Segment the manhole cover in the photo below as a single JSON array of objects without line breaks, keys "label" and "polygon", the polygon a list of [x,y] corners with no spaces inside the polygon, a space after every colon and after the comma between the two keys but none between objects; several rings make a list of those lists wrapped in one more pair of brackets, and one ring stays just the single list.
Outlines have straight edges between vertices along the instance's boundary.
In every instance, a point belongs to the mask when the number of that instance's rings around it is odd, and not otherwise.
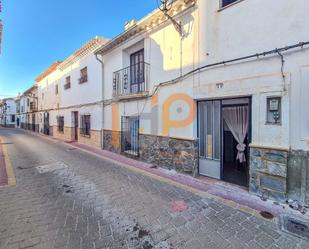
[{"label": "manhole cover", "polygon": [[309,220],[305,220],[304,217],[295,217],[285,216],[285,215],[281,217],[281,227],[282,231],[284,231],[290,233],[299,237],[304,238],[309,240]]},{"label": "manhole cover", "polygon": [[38,173],[42,174],[52,172],[56,170],[64,169],[68,167],[67,165],[62,162],[55,162],[50,164],[39,166],[36,167],[36,168],[38,172]]},{"label": "manhole cover", "polygon": [[273,219],[274,217],[275,216],[271,213],[266,211],[261,211],[260,214],[263,218],[268,219]]}]

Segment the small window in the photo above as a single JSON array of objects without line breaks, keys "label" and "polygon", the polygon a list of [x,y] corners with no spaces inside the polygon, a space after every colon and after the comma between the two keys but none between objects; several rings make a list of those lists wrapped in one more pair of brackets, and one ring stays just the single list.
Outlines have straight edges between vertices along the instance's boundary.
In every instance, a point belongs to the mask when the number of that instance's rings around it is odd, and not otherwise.
[{"label": "small window", "polygon": [[268,97],[267,100],[267,119],[266,123],[269,124],[281,124],[281,97]]},{"label": "small window", "polygon": [[90,136],[90,115],[81,115],[81,123],[80,134],[86,136]]},{"label": "small window", "polygon": [[238,0],[221,0],[221,8],[223,8],[235,2],[240,1]]},{"label": "small window", "polygon": [[58,88],[58,84],[56,84],[55,87],[55,94],[58,95],[59,89]]},{"label": "small window", "polygon": [[27,97],[27,106],[31,105],[30,104],[30,101]]},{"label": "small window", "polygon": [[11,115],[11,122],[15,122],[15,115]]},{"label": "small window", "polygon": [[69,75],[67,78],[66,76],[64,88],[65,90],[71,88],[71,78]]},{"label": "small window", "polygon": [[59,132],[63,133],[64,131],[64,117],[62,116],[58,116],[57,119],[57,128],[58,132]]},{"label": "small window", "polygon": [[84,83],[88,81],[87,68],[86,66],[85,68],[81,69],[80,72],[80,77],[79,82],[80,84]]}]

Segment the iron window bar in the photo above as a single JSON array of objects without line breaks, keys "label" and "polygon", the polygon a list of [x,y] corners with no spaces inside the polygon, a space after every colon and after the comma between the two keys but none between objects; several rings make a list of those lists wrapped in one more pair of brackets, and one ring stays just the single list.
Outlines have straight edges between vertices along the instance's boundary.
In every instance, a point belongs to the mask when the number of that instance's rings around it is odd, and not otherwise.
[{"label": "iron window bar", "polygon": [[145,62],[140,62],[135,64],[134,64],[117,71],[116,70],[113,74],[113,95],[114,97],[124,95],[138,94],[139,93],[147,92],[149,87],[149,82],[150,64],[149,64]]},{"label": "iron window bar", "polygon": [[139,155],[139,117],[137,116],[123,116],[121,119],[121,152],[129,155],[138,157]]}]

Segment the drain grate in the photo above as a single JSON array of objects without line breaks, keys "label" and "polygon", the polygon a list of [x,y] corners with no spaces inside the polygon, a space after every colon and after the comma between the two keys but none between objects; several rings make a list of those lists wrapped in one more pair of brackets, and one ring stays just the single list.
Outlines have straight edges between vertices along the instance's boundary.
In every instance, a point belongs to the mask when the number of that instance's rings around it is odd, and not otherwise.
[{"label": "drain grate", "polygon": [[281,229],[286,232],[290,233],[299,237],[304,238],[309,240],[309,220],[305,220],[304,217],[295,217],[285,216],[285,215],[281,217]]}]

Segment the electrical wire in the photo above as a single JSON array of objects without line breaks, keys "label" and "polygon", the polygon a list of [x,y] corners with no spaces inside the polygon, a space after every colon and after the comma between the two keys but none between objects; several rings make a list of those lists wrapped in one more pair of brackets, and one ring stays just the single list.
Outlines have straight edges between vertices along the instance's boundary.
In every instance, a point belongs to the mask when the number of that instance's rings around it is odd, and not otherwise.
[{"label": "electrical wire", "polygon": [[277,54],[281,57],[281,61],[283,62],[281,65],[281,71],[284,76],[283,68],[284,66],[284,61],[282,53],[292,49],[298,48],[302,48],[307,45],[309,45],[309,41],[307,42],[302,42],[293,45],[280,48],[277,48],[272,50],[246,56],[233,59],[225,61],[218,62],[210,64],[208,64],[190,71],[185,74],[174,79],[169,81],[163,82],[155,86],[152,94],[147,97],[151,97],[155,95],[161,86],[169,85],[174,84],[183,79],[193,74],[203,70],[206,69],[222,65],[226,65],[232,63],[255,58],[260,59],[260,57],[264,56],[265,57],[273,54]]},{"label": "electrical wire", "polygon": [[[288,51],[292,49],[301,48],[302,50],[304,46],[309,45],[309,41],[307,42],[300,42],[296,44],[280,48],[278,48],[260,53],[258,53],[254,54],[225,61],[218,62],[205,65],[192,70],[183,75],[176,78],[175,79],[163,82],[155,86],[153,91],[149,96],[148,94],[147,98],[151,98],[155,95],[156,95],[160,88],[164,86],[171,85],[175,84],[184,79],[192,75],[205,69],[205,70],[211,68],[222,65],[224,66],[228,64],[245,60],[254,59],[252,58],[260,59],[260,57],[264,57],[269,56],[274,54],[278,54],[280,56],[281,60],[281,72],[284,82],[284,88],[286,87],[285,84],[284,65],[285,61],[282,52],[284,52]],[[146,104],[147,104],[147,100],[146,100],[143,106],[141,114],[142,112],[143,114]]]}]

